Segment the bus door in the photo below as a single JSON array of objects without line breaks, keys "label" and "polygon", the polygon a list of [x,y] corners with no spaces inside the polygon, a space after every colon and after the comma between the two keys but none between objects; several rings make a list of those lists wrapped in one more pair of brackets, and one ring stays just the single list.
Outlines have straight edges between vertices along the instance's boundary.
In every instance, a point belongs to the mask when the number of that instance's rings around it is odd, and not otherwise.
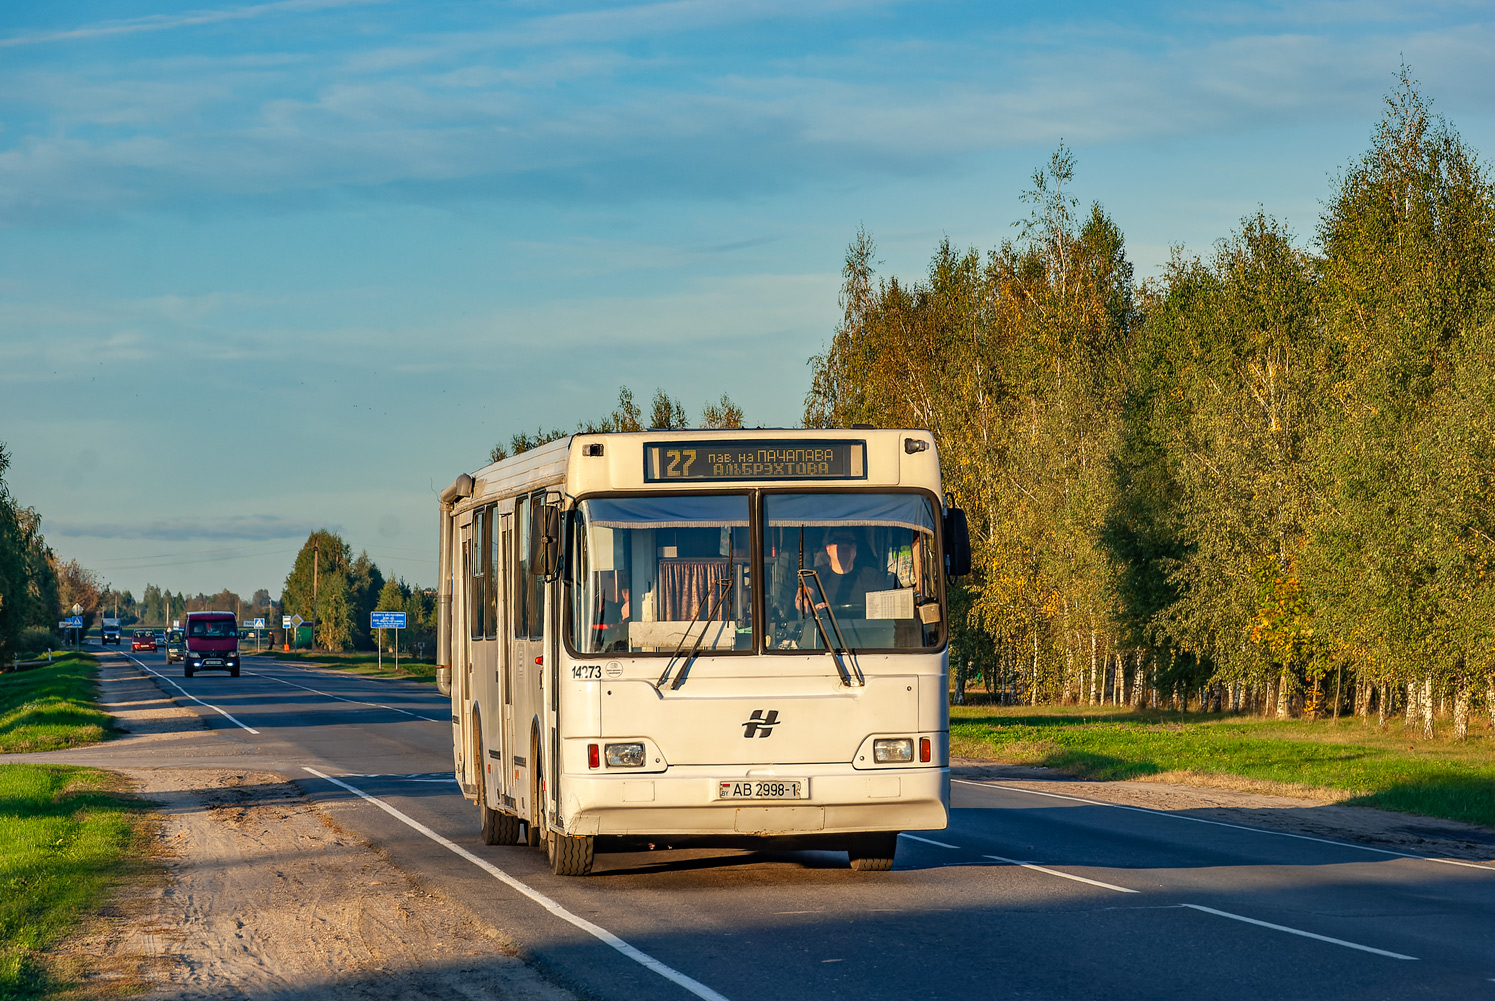
[{"label": "bus door", "polygon": [[512,770],[509,776],[515,783],[514,795],[520,806],[517,812],[527,821],[538,813],[539,804],[533,795],[540,778],[540,752],[544,745],[536,726],[541,717],[540,667],[535,660],[542,655],[539,601],[541,593],[537,580],[530,574],[529,555],[532,497],[527,495],[516,499],[510,536],[510,642],[512,673],[510,690]]},{"label": "bus door", "polygon": [[472,648],[469,625],[471,579],[471,543],[472,527],[470,522],[458,527],[460,560],[455,570],[451,609],[452,651],[454,659],[452,686],[452,715],[457,777],[465,792],[470,793],[474,776],[467,760],[471,742],[469,738],[471,723],[471,660]]},{"label": "bus door", "polygon": [[513,517],[511,513],[498,514],[499,522],[495,537],[494,583],[497,589],[498,675],[496,679],[500,704],[500,779],[498,786],[505,806],[515,809],[519,786],[515,781],[513,758],[515,753],[514,738],[513,672],[515,661],[511,645],[512,630],[511,625],[512,591],[511,568]]}]

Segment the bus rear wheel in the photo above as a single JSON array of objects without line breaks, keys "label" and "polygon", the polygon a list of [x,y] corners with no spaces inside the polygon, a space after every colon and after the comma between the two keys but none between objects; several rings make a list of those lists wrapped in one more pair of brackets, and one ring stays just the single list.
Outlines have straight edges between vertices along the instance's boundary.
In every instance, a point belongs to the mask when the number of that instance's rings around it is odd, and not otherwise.
[{"label": "bus rear wheel", "polygon": [[513,845],[518,841],[520,821],[518,817],[487,807],[485,797],[485,790],[480,786],[479,794],[480,826],[483,843],[489,845]]},{"label": "bus rear wheel", "polygon": [[552,870],[556,875],[569,876],[583,876],[588,874],[593,867],[595,848],[595,839],[591,836],[569,836],[550,831],[547,836],[547,853]]},{"label": "bus rear wheel", "polygon": [[887,871],[892,868],[897,845],[897,832],[877,832],[854,835],[848,849],[850,868],[859,871]]}]

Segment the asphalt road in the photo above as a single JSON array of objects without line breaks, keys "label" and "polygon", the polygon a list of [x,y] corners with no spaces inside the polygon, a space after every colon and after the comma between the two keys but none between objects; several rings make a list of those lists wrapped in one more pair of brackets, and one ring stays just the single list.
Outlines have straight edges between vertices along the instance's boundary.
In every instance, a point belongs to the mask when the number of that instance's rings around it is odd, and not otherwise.
[{"label": "asphalt road", "polygon": [[376,680],[251,659],[237,680],[216,672],[186,680],[159,655],[136,657],[168,695],[199,713],[208,730],[174,743],[175,761],[125,761],[126,744],[102,745],[96,763],[223,766],[271,770],[293,779],[342,825],[376,844],[417,880],[452,895],[511,936],[545,973],[590,999],[725,999],[1126,998],[1315,999],[1495,998],[1495,866],[1433,860],[1187,816],[1103,804],[985,781],[955,781],[950,829],[905,834],[891,873],[853,873],[841,853],[718,850],[603,852],[590,878],[555,878],[536,849],[482,846],[475,813],[451,781],[450,706],[431,686]]}]

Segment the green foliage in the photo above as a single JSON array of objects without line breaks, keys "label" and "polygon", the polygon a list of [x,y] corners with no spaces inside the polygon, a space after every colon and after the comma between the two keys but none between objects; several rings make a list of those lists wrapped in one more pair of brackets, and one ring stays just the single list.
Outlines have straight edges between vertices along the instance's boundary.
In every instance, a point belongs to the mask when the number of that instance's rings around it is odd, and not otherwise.
[{"label": "green foliage", "polygon": [[340,573],[333,573],[322,579],[318,597],[319,613],[316,637],[318,645],[322,648],[333,651],[339,651],[351,648],[352,644],[354,608],[351,602],[347,576]]},{"label": "green foliage", "polygon": [[7,891],[0,894],[0,997],[19,1000],[52,996],[61,985],[51,981],[36,959],[37,954],[66,937],[84,916],[102,904],[110,888],[124,876],[131,860],[143,857],[148,841],[142,823],[143,805],[109,790],[115,779],[102,771],[60,766],[12,764],[0,766],[0,885]]},{"label": "green foliage", "polygon": [[384,583],[383,575],[365,552],[353,559],[349,545],[340,536],[323,529],[311,533],[299,552],[282,590],[281,606],[284,614],[299,615],[306,621],[320,621],[315,642],[329,649],[373,648],[367,624]]},{"label": "green foliage", "polygon": [[0,442],[0,659],[8,659],[15,655],[22,634],[28,627],[53,628],[60,615],[57,577],[53,569],[54,556],[40,532],[41,516],[33,509],[20,506],[10,493],[3,477],[10,466],[10,454]]},{"label": "green foliage", "polygon": [[53,664],[0,676],[0,753],[18,753],[56,750],[99,742],[114,736],[112,718],[95,705],[97,662],[87,654],[59,657]]},{"label": "green foliage", "polygon": [[[623,385],[619,390],[618,403],[609,414],[597,420],[581,420],[574,433],[601,433],[634,432],[645,430],[642,410],[635,401],[632,390]],[[658,389],[653,399],[647,427],[672,430],[685,429],[691,426],[688,415],[678,398],[672,397],[663,389]],[[548,430],[539,427],[534,435],[523,433],[512,436],[507,446],[497,445],[490,450],[489,462],[498,462],[570,434],[557,428]],[[729,429],[743,427],[744,412],[724,393],[716,404],[709,403],[703,408],[701,426],[705,428]]]},{"label": "green foliage", "polygon": [[993,757],[1002,762],[1042,765],[1076,777],[1098,780],[1138,779],[1173,773],[1230,777],[1344,792],[1359,804],[1487,825],[1495,824],[1495,768],[1485,755],[1452,743],[1421,745],[1412,752],[1403,740],[1357,722],[1329,723],[1243,721],[1227,717],[1148,712],[1073,710],[1039,711],[969,707],[952,710],[951,735],[955,751]]},{"label": "green foliage", "polygon": [[688,416],[679,400],[671,397],[662,389],[658,389],[653,400],[649,427],[659,429],[683,429],[689,426]]},{"label": "green foliage", "polygon": [[723,393],[718,402],[704,404],[700,422],[701,428],[714,429],[739,429],[743,427],[744,411],[733,402],[727,394]]},{"label": "green foliage", "polygon": [[1476,699],[1495,709],[1495,306],[1495,186],[1453,128],[1435,116],[1404,67],[1366,152],[1339,179],[1318,223],[1319,254],[1261,210],[1202,258],[1177,251],[1159,280],[1135,289],[1121,232],[1098,205],[1080,208],[1076,157],[1062,144],[1032,180],[1018,237],[983,255],[941,242],[921,280],[878,277],[872,236],[859,229],[845,254],[840,321],[826,350],[812,358],[805,426],[920,426],[934,432],[947,488],[971,519],[975,572],[952,596],[952,657],[957,670],[1009,699],[1149,703],[1199,697],[1285,716],[1338,710],[1347,696],[1362,715],[1375,698],[1386,715],[1409,685],[1429,734],[1437,701],[1450,694],[1459,733]]}]

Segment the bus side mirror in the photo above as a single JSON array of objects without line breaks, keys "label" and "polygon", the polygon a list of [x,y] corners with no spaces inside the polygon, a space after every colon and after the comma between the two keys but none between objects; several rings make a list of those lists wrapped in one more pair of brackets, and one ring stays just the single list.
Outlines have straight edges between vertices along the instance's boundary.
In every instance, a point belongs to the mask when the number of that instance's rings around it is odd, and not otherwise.
[{"label": "bus side mirror", "polygon": [[945,511],[943,518],[943,536],[945,561],[947,575],[951,577],[960,577],[968,575],[971,571],[971,551],[968,525],[964,510],[957,508],[950,508]]},{"label": "bus side mirror", "polygon": [[548,504],[535,504],[532,509],[529,562],[532,574],[547,579],[554,579],[559,569],[561,550],[561,514],[559,506]]}]

